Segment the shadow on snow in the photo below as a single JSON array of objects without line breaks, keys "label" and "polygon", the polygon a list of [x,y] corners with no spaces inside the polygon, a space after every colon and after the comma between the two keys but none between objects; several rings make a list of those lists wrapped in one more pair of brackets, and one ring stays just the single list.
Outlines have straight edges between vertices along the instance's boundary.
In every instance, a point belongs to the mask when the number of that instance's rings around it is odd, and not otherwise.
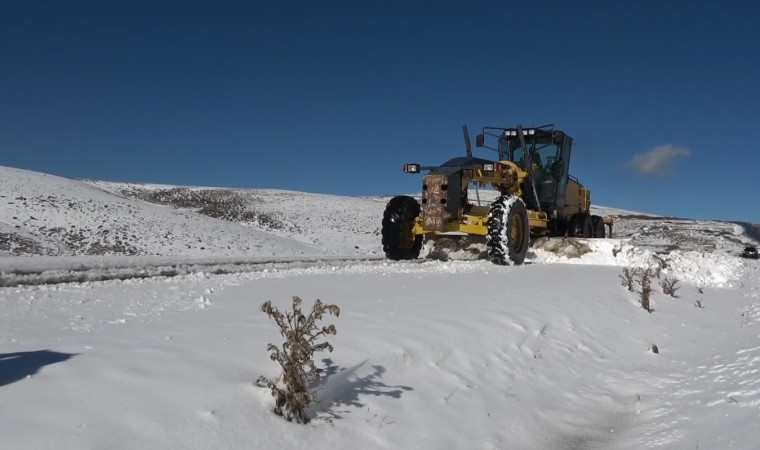
[{"label": "shadow on snow", "polygon": [[16,382],[36,373],[44,366],[65,361],[77,354],[60,353],[48,350],[41,350],[37,351],[32,351],[0,354],[0,386],[4,386]]},{"label": "shadow on snow", "polygon": [[407,386],[389,386],[379,381],[387,369],[379,365],[372,365],[372,372],[362,376],[358,374],[368,361],[366,360],[352,367],[344,368],[334,365],[331,359],[327,358],[322,360],[326,367],[326,372],[319,386],[315,386],[317,390],[318,403],[310,408],[313,416],[329,421],[342,418],[341,414],[348,412],[350,408],[362,408],[366,406],[359,400],[366,396],[387,396],[399,399],[404,392],[414,390]]}]

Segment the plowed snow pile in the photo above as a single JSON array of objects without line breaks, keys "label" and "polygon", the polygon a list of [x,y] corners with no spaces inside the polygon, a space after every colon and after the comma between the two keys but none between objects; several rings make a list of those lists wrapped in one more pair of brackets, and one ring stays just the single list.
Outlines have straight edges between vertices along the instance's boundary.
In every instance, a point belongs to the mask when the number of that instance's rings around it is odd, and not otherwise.
[{"label": "plowed snow pile", "polygon": [[[585,264],[590,265],[602,265],[628,267],[645,267],[660,268],[663,276],[675,277],[683,282],[705,286],[727,287],[736,282],[742,277],[745,267],[742,260],[733,255],[724,252],[716,253],[674,250],[666,254],[658,254],[649,249],[631,245],[630,239],[591,239],[587,240],[575,240],[575,245],[568,243],[552,246],[552,251],[546,250],[549,245],[540,243],[533,247],[528,260],[537,263]],[[577,242],[587,249],[579,251]]]}]

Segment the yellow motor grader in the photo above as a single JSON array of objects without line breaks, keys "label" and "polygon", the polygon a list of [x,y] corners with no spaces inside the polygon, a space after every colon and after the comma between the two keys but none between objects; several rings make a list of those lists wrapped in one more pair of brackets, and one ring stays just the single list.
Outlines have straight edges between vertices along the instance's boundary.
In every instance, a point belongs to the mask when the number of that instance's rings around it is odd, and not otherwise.
[{"label": "yellow motor grader", "polygon": [[[527,128],[517,127],[484,127],[476,139],[476,146],[496,151],[499,159],[491,160],[473,157],[467,126],[463,127],[467,156],[454,158],[438,166],[423,166],[413,163],[404,164],[404,173],[428,172],[423,178],[421,202],[410,196],[396,196],[389,201],[384,212],[381,234],[384,252],[390,260],[418,259],[424,242],[434,248],[437,243],[448,245],[462,240],[481,244],[488,259],[499,265],[524,263],[531,237],[553,236],[605,238],[605,224],[611,232],[613,220],[590,214],[590,191],[568,173],[573,138],[551,125]],[[481,204],[481,188],[495,189],[496,199],[489,204]],[[470,198],[473,191],[476,199]]]}]

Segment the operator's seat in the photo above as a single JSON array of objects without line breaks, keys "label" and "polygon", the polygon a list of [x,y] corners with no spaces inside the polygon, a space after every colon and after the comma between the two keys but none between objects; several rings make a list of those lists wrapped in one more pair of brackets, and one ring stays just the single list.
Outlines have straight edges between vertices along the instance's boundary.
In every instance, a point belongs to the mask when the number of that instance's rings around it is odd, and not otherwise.
[{"label": "operator's seat", "polygon": [[532,157],[532,163],[535,167],[535,172],[539,173],[543,172],[544,168],[542,163],[540,154],[536,153],[534,153]]}]

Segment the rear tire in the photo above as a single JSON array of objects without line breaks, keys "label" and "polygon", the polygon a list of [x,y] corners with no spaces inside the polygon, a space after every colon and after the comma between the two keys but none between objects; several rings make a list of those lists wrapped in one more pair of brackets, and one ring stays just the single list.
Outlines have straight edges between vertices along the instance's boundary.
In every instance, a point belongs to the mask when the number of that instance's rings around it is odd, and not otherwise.
[{"label": "rear tire", "polygon": [[530,231],[527,210],[524,202],[519,197],[502,196],[493,203],[489,212],[487,228],[487,253],[490,260],[496,264],[501,265],[513,264],[518,265],[523,263],[527,254]]},{"label": "rear tire", "polygon": [[593,238],[605,238],[606,234],[605,225],[602,217],[595,215],[591,216],[593,233]]},{"label": "rear tire", "polygon": [[412,231],[415,220],[420,215],[420,205],[414,198],[407,196],[398,196],[391,199],[387,205],[384,213],[381,232],[383,249],[388,259],[395,260],[406,260],[418,258],[421,250],[423,235],[414,235]]},{"label": "rear tire", "polygon": [[589,238],[593,237],[593,225],[591,216],[585,213],[576,213],[571,218],[567,232],[568,237],[572,237]]}]

